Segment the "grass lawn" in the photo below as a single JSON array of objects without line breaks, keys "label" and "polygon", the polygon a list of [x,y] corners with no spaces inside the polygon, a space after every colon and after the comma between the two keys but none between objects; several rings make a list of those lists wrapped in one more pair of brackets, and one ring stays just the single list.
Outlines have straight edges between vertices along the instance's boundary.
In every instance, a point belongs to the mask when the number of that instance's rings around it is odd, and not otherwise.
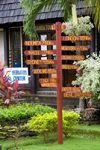
[{"label": "grass lawn", "polygon": [[[99,150],[100,148],[100,139],[95,138],[97,139],[92,138],[94,139],[87,138],[80,136],[74,136],[68,139],[64,139],[63,143],[62,145],[58,145],[56,140],[56,142],[48,143],[50,144],[45,144],[41,143],[38,139],[21,138],[19,143],[24,145],[25,146],[20,145],[19,150]],[[10,140],[6,142],[6,146],[3,141],[2,143],[1,141],[3,148],[3,150],[8,150],[11,146],[15,145],[11,142],[13,141],[11,141]],[[11,150],[15,150],[15,148],[12,148]]]},{"label": "grass lawn", "polygon": [[[20,138],[19,141],[19,149],[17,150],[99,150],[100,148],[100,136],[94,135],[96,136],[90,136],[88,135],[84,136],[84,134],[80,134],[78,135],[74,135],[70,138],[66,139],[64,137],[63,144],[59,145],[57,143],[57,137],[56,135],[52,135],[53,141],[47,144],[44,144],[42,139],[38,137],[30,137]],[[2,149],[4,150],[15,150],[14,145],[14,141],[12,140],[2,140],[1,139],[0,144],[2,144]],[[91,131],[95,131],[99,133],[100,131],[100,125],[93,125],[89,126],[85,125],[79,125],[79,129]],[[94,133],[95,135],[95,132]],[[12,146],[12,149],[11,148]]]},{"label": "grass lawn", "polygon": [[82,130],[86,130],[91,131],[89,130],[94,131],[100,132],[100,125],[99,124],[97,125],[92,125],[80,124],[77,128]]}]

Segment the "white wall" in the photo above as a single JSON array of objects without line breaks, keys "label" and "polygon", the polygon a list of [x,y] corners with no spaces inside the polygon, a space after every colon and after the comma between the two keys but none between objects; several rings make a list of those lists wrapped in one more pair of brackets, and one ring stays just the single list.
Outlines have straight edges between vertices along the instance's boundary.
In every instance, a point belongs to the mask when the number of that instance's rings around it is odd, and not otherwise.
[{"label": "white wall", "polygon": [[0,31],[0,60],[1,64],[4,64],[4,32],[2,31]]}]

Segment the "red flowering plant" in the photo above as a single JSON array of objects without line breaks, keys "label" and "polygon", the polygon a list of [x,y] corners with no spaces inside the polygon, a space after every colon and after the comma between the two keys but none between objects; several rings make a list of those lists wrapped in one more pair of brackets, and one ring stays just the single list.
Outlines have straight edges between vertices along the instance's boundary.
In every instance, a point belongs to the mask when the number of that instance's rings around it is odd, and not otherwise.
[{"label": "red flowering plant", "polygon": [[19,95],[24,93],[20,91],[17,91],[21,88],[20,87],[18,84],[18,80],[14,81],[16,82],[12,81],[10,82],[8,77],[7,77],[5,73],[4,75],[4,70],[6,66],[4,65],[2,66],[0,61],[0,86],[1,100],[0,104],[1,102],[1,104],[5,104],[5,105],[9,106],[10,102],[15,100],[17,98],[21,96]]}]

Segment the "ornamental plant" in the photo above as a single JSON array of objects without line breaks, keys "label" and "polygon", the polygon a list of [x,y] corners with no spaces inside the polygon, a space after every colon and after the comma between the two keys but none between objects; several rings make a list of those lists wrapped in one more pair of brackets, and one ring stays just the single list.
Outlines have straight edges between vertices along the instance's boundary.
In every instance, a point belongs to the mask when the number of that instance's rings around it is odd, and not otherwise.
[{"label": "ornamental plant", "polygon": [[86,58],[87,59],[76,62],[73,63],[80,66],[79,67],[76,75],[76,80],[72,82],[73,85],[80,86],[82,90],[82,92],[93,92],[94,94],[93,98],[92,96],[90,100],[91,101],[97,102],[95,101],[100,101],[100,55],[94,54],[91,56],[86,56]]},{"label": "ornamental plant", "polygon": [[71,18],[68,22],[64,22],[63,25],[66,25],[66,29],[62,31],[67,35],[70,36],[88,35],[89,35],[92,33],[90,32],[93,27],[94,27],[90,20],[90,16],[84,16],[86,17],[81,17],[77,18],[77,24],[74,23],[72,19]]},{"label": "ornamental plant", "polygon": [[14,82],[10,82],[8,77],[7,77],[5,73],[4,75],[4,70],[6,66],[4,65],[2,66],[0,61],[0,93],[2,94],[1,99],[1,104],[4,104],[9,105],[9,103],[13,100],[14,100],[19,97],[21,96],[19,95],[23,93],[21,91],[17,91],[21,88],[20,87],[18,84],[18,80],[17,80]]},{"label": "ornamental plant", "polygon": [[[31,121],[30,119],[26,125],[25,123],[25,127],[30,129],[32,131],[36,132],[38,134],[43,136],[45,144],[47,141],[48,143],[48,138],[49,134],[53,132],[57,132],[57,112],[52,112],[50,113],[46,113],[42,115],[33,116],[31,119]],[[66,137],[70,137],[72,134],[75,128],[78,124],[78,121],[80,117],[78,113],[74,112],[71,112],[63,111],[63,115],[62,119],[63,123],[63,132],[65,136]]]},{"label": "ornamental plant", "polygon": [[26,119],[27,122],[27,119],[32,118],[30,117],[36,116],[40,114],[42,115],[43,114],[52,112],[56,111],[55,109],[48,106],[36,105],[24,103],[22,104],[17,103],[19,104],[12,106],[14,105],[9,106],[8,110],[6,107],[5,109],[1,108],[0,109],[0,121],[1,125],[3,123],[7,123],[8,125],[8,122],[11,123],[15,122],[19,120],[19,121],[23,119]]}]

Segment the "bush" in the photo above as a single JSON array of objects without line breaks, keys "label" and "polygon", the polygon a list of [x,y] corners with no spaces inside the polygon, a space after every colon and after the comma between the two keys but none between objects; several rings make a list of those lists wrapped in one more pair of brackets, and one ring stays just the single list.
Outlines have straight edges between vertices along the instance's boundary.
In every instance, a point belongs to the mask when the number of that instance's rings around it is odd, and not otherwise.
[{"label": "bush", "polygon": [[[88,55],[85,60],[81,60],[77,62],[74,62],[74,64],[79,65],[78,72],[76,75],[76,80],[71,83],[74,85],[79,86],[82,90],[82,92],[93,92],[94,96],[92,97],[91,97],[90,101],[90,105],[92,101],[95,102],[100,101],[100,55],[94,54],[93,55],[89,57]],[[87,98],[88,100],[88,97],[85,97],[85,99]]]},{"label": "bush", "polygon": [[27,119],[33,116],[37,116],[38,114],[42,114],[46,113],[53,112],[56,110],[52,108],[51,107],[39,105],[25,104],[20,104],[18,105],[11,106],[7,109],[8,108],[4,108],[6,109],[0,108],[0,120],[1,124],[3,122],[8,122],[8,121],[10,122],[17,121],[21,119]]},{"label": "bush", "polygon": [[[57,112],[50,112],[52,113],[47,113],[43,115],[40,115],[32,117],[32,119],[27,122],[29,123],[25,124],[25,127],[29,128],[32,131],[34,131],[39,134],[43,136],[44,137],[44,141],[47,142],[48,138],[48,134],[53,132],[57,131]],[[63,111],[63,132],[66,137],[72,136],[71,135],[74,129],[78,124],[78,121],[80,117],[78,113],[73,112],[69,112]]]},{"label": "bush", "polygon": [[[11,137],[13,135],[15,135],[15,139],[18,135],[15,133],[17,133],[17,129],[22,129],[21,134],[25,134],[29,135],[30,134],[34,135],[34,133],[32,133],[28,130],[24,130],[24,129],[19,127],[21,127],[21,124],[25,124],[30,117],[35,116],[37,116],[39,114],[43,115],[44,113],[48,113],[56,111],[56,110],[50,107],[46,106],[39,105],[25,104],[22,104],[11,106],[7,109],[7,108],[4,109],[0,108],[0,124],[1,122],[0,129],[0,139]],[[19,130],[18,131],[20,134]]]},{"label": "bush", "polygon": [[9,79],[5,73],[3,72],[5,72],[5,68],[6,68],[4,64],[2,67],[1,63],[0,61],[0,92],[1,94],[0,105],[5,105],[3,104],[7,105],[7,108],[11,102],[15,102],[15,100],[19,97],[20,97],[21,94],[25,94],[21,91],[19,91],[20,87],[18,84],[18,80],[14,81],[9,81]]},{"label": "bush", "polygon": [[73,20],[71,19],[67,22],[66,22],[62,24],[66,25],[66,30],[65,28],[63,32],[67,35],[72,36],[86,35],[90,35],[91,34],[91,30],[93,27],[93,25],[90,20],[90,16],[84,16],[86,17],[81,17],[77,18],[77,24],[73,23]]}]

